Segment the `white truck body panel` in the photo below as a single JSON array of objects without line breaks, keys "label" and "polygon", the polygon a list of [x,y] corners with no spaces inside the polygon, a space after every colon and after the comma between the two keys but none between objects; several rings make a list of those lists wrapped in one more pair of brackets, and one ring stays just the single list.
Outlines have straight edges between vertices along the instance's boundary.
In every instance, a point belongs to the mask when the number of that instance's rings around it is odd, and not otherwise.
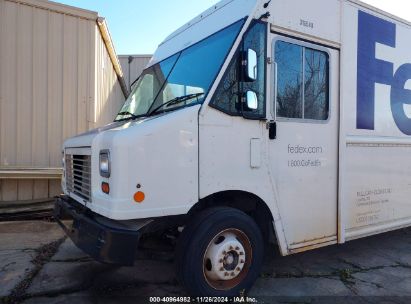
[{"label": "white truck body panel", "polygon": [[[153,65],[244,17],[249,16],[203,104],[149,119],[123,124],[112,129],[67,140],[64,148],[91,147],[93,167],[93,201],[86,205],[93,211],[111,219],[124,220],[186,214],[198,201],[217,193],[227,191],[241,191],[251,193],[265,202],[271,212],[281,253],[285,255],[411,225],[411,162],[411,132],[408,128],[411,111],[407,97],[411,86],[407,80],[411,55],[409,51],[411,45],[409,24],[357,1],[329,0],[273,0],[266,9],[262,7],[267,1],[243,0],[228,0],[220,3],[168,37],[160,46],[149,65]],[[266,121],[230,116],[209,106],[210,101],[252,19],[259,19],[267,10],[271,14],[266,21],[269,29],[267,39],[266,120],[277,122],[277,139],[269,140]],[[282,119],[276,115],[276,84],[275,41],[284,41],[329,54],[329,119],[321,122],[306,120]],[[114,171],[109,179],[101,178],[97,169],[99,150],[110,149]],[[147,196],[143,204],[136,204],[132,199],[137,184],[141,184]],[[113,191],[109,196],[100,191],[101,181],[109,181]]]},{"label": "white truck body panel", "polygon": [[292,32],[295,34],[304,36],[309,40],[315,39],[316,40],[320,39],[332,43],[340,43],[340,39],[341,25],[340,21],[341,17],[341,2],[337,0],[330,1],[324,0],[312,0],[308,1],[292,0],[285,1],[273,1],[270,7],[271,16],[269,19],[270,23],[279,29],[284,29]]}]

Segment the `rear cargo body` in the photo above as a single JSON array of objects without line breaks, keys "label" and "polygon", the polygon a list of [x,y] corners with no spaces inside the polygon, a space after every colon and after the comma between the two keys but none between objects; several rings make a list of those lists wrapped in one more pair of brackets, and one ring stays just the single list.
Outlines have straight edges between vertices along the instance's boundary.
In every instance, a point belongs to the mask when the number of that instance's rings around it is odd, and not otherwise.
[{"label": "rear cargo body", "polygon": [[347,2],[344,7],[342,42],[341,85],[341,107],[342,111],[340,131],[340,183],[341,221],[346,240],[356,238],[377,232],[382,232],[411,224],[411,207],[410,203],[411,185],[411,166],[409,159],[411,150],[410,93],[407,81],[411,76],[410,69],[411,57],[409,53],[411,28],[409,24],[355,4]]}]

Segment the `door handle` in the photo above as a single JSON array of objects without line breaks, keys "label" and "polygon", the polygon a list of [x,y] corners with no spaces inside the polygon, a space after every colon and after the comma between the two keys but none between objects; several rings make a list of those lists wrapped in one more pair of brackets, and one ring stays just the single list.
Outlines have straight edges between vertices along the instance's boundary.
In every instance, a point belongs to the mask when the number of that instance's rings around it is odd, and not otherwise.
[{"label": "door handle", "polygon": [[275,121],[271,121],[267,123],[267,128],[269,131],[269,139],[271,140],[275,140],[277,136],[277,123]]}]

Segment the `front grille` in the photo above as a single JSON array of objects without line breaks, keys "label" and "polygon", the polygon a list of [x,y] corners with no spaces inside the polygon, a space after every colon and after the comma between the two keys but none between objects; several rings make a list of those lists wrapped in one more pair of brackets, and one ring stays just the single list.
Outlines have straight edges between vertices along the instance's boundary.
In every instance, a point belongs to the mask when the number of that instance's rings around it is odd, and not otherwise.
[{"label": "front grille", "polygon": [[91,155],[83,155],[67,154],[67,152],[65,157],[66,171],[66,187],[69,194],[74,194],[83,199],[87,202],[91,202]]}]

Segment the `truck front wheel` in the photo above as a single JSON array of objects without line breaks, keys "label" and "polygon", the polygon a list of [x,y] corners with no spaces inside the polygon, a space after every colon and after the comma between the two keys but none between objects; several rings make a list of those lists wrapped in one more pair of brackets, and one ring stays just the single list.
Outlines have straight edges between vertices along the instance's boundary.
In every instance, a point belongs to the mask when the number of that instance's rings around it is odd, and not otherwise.
[{"label": "truck front wheel", "polygon": [[259,228],[253,219],[246,214],[236,209],[230,208],[213,208],[200,213],[186,226],[181,235],[178,243],[176,255],[178,276],[183,285],[192,296],[237,296],[249,290],[257,278],[262,265],[264,251],[263,238]]}]

